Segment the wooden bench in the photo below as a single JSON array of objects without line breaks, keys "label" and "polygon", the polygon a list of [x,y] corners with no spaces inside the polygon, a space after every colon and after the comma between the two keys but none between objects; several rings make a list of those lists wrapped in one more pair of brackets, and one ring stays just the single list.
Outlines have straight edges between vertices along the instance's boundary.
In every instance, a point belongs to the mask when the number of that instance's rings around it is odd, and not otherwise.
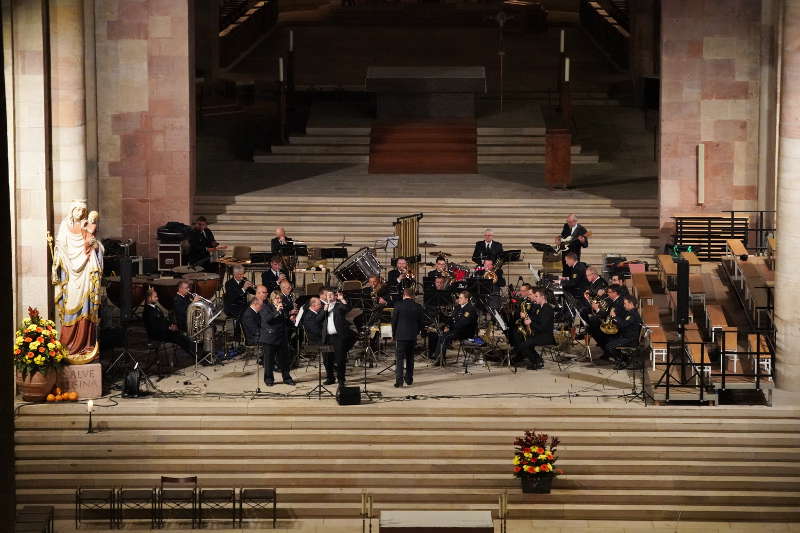
[{"label": "wooden bench", "polygon": [[[668,301],[668,306],[670,310],[673,320],[677,322],[677,291],[667,291]],[[690,305],[688,315],[688,319],[689,323],[694,323],[693,311]]]},{"label": "wooden bench", "polygon": [[654,300],[653,292],[646,274],[642,272],[643,273],[635,273],[631,274],[631,277],[633,289],[633,294],[638,300],[639,306],[652,305]]},{"label": "wooden bench", "polygon": [[754,334],[748,334],[748,345],[750,354],[754,362],[758,361],[758,365],[761,366],[765,373],[770,375],[769,380],[772,381],[771,375],[772,371],[772,360],[770,351],[765,336]]},{"label": "wooden bench", "polygon": [[702,264],[694,252],[681,252],[681,257],[687,261],[689,265],[689,269],[690,273],[700,274],[702,268]]},{"label": "wooden bench", "polygon": [[736,374],[738,371],[738,329],[733,326],[725,326],[721,331],[724,341],[724,345],[721,343],[720,349],[722,350],[720,362],[722,372],[722,366],[724,362],[729,360],[733,362],[733,366],[732,373]]},{"label": "wooden bench", "polygon": [[691,303],[696,303],[705,307],[705,301],[706,301],[704,280],[702,274],[690,274],[689,279],[689,294]]},{"label": "wooden bench", "polygon": [[652,330],[657,329],[661,329],[661,324],[659,308],[656,306],[651,304],[649,305],[645,305],[641,307],[641,316],[643,324],[648,328]]},{"label": "wooden bench", "polygon": [[741,256],[747,256],[748,252],[740,239],[726,239],[726,252],[722,259],[723,266],[732,280],[740,280],[741,274],[738,268]]},{"label": "wooden bench", "polygon": [[706,316],[706,328],[710,335],[712,341],[716,341],[716,334],[722,331],[725,327],[729,326],[721,305],[717,304],[709,304],[705,306]]},{"label": "wooden bench", "polygon": [[767,278],[774,278],[774,273],[767,268],[761,257],[752,256],[749,261],[743,262],[739,265],[742,275],[742,288],[746,310],[753,318],[759,326],[761,322],[761,313],[766,310],[770,302],[769,287]]},{"label": "wooden bench", "polygon": [[663,287],[665,292],[668,291],[669,283],[669,278],[677,276],[677,268],[671,255],[662,254],[657,256],[657,262],[659,266],[659,278]]},{"label": "wooden bench", "polygon": [[694,365],[698,372],[705,372],[710,380],[711,374],[711,366],[707,352],[704,348],[704,343],[696,323],[688,323],[685,328],[685,334],[687,354]]},{"label": "wooden bench", "polygon": [[653,370],[656,370],[656,357],[661,357],[661,362],[665,364],[668,354],[667,343],[667,339],[665,331],[660,325],[650,329],[650,341],[651,353],[653,364]]}]

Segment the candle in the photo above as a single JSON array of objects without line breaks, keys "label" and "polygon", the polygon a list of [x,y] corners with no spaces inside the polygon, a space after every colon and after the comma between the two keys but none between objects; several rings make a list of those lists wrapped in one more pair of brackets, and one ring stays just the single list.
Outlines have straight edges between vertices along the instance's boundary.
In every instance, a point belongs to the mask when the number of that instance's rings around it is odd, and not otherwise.
[{"label": "candle", "polygon": [[294,47],[293,44],[293,30],[289,30],[289,51],[292,52]]},{"label": "candle", "polygon": [[279,56],[279,81],[282,82],[284,81],[284,69],[283,58]]},{"label": "candle", "polygon": [[560,35],[560,52],[563,54],[565,50],[565,30],[561,28]]},{"label": "candle", "polygon": [[569,83],[570,79],[570,75],[569,77],[570,71],[570,59],[568,56],[565,60],[565,72],[564,81]]},{"label": "candle", "polygon": [[93,400],[89,399],[87,403],[87,412],[91,413],[93,410],[94,405]]}]

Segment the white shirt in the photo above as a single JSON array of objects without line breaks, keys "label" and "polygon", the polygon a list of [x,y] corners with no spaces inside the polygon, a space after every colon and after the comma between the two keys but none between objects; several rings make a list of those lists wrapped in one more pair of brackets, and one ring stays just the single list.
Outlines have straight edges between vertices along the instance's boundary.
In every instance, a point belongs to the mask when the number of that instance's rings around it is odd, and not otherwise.
[{"label": "white shirt", "polygon": [[571,229],[570,235],[574,234],[578,226],[577,222]]},{"label": "white shirt", "polygon": [[488,250],[490,248],[493,241],[485,241],[485,246]]},{"label": "white shirt", "polygon": [[327,335],[334,335],[338,333],[335,326],[334,321],[333,309],[337,302],[333,302],[327,306],[328,317],[327,318]]}]

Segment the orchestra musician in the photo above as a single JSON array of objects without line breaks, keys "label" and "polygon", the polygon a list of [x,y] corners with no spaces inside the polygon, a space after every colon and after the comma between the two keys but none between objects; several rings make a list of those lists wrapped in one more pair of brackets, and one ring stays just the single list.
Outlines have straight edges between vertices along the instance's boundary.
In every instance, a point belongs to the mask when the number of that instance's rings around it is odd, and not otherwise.
[{"label": "orchestra musician", "polygon": [[476,275],[491,280],[491,288],[486,302],[495,309],[499,307],[500,301],[500,296],[501,288],[505,286],[506,284],[502,269],[495,269],[495,260],[490,258],[483,259],[483,269],[476,269]]},{"label": "orchestra musician", "polygon": [[232,277],[226,282],[224,287],[223,306],[226,316],[238,319],[247,307],[247,294],[255,294],[255,289],[251,281],[245,277],[245,271],[243,266],[239,265],[235,265],[232,269]]},{"label": "orchestra musician", "polygon": [[298,306],[296,304],[295,296],[293,292],[293,285],[286,279],[284,279],[279,282],[279,290],[281,294],[284,308],[287,309],[289,318],[293,322],[299,310]]},{"label": "orchestra musician", "polygon": [[395,387],[401,387],[404,381],[407,386],[411,386],[413,382],[414,362],[414,350],[417,338],[423,328],[424,313],[422,307],[414,301],[414,290],[406,287],[403,291],[403,298],[394,308],[391,320],[393,336],[396,343],[396,372]]},{"label": "orchestra musician", "polygon": [[614,284],[607,287],[607,292],[608,300],[606,309],[601,309],[596,303],[592,304],[593,313],[588,322],[588,330],[591,337],[595,339],[597,345],[604,348],[609,336],[601,331],[601,325],[608,317],[612,310],[618,316],[623,316],[625,312],[620,285]]},{"label": "orchestra musician", "polygon": [[580,260],[581,250],[589,245],[586,228],[579,224],[576,214],[569,214],[560,234],[554,239],[557,244],[568,237],[572,237],[567,250],[562,253],[562,263],[563,275],[567,277],[566,262],[566,257],[568,253],[573,253],[576,257],[578,261]]},{"label": "orchestra musician", "polygon": [[[424,301],[426,316],[430,326],[435,323],[443,323],[447,321],[447,317],[445,311],[452,302],[451,292],[446,289],[447,282],[447,278],[441,277],[435,277],[433,281],[433,287],[424,293]],[[427,354],[430,359],[434,359],[438,340],[438,334],[430,328],[425,331],[424,335],[427,340]]]},{"label": "orchestra musician", "polygon": [[[274,291],[269,296],[269,300],[265,301],[259,315],[261,324],[259,341],[262,345],[264,366],[264,381],[267,387],[274,386],[273,368],[276,363],[282,374],[283,383],[291,386],[296,385],[289,372],[290,365],[288,348],[289,321],[288,310],[284,307],[282,294],[278,291]],[[265,295],[266,288],[260,294]]]},{"label": "orchestra musician", "polygon": [[542,357],[536,350],[536,346],[552,345],[556,344],[553,333],[554,329],[554,311],[552,306],[548,303],[546,293],[544,289],[538,288],[533,290],[532,297],[537,306],[531,315],[523,319],[524,326],[529,329],[530,333],[521,345],[521,350],[528,360],[527,370],[536,370],[541,369],[544,365]]},{"label": "orchestra musician", "polygon": [[188,332],[187,321],[188,306],[194,301],[199,301],[200,299],[199,295],[190,293],[189,289],[190,285],[190,282],[186,280],[180,280],[177,287],[177,292],[174,298],[173,305],[173,310],[175,317],[175,322],[181,332]]},{"label": "orchestra musician", "polygon": [[325,384],[330,385],[338,382],[340,386],[345,386],[347,355],[355,342],[355,336],[350,327],[346,317],[351,308],[345,298],[344,294],[330,289],[324,289],[322,298],[325,308],[326,319],[324,329],[324,342],[334,347],[334,352],[325,354],[324,363],[326,374]]},{"label": "orchestra musician", "polygon": [[270,263],[270,269],[262,273],[262,284],[265,285],[270,293],[279,289],[279,284],[281,280],[288,279],[288,273],[284,267],[280,256],[272,256]]},{"label": "orchestra musician", "polygon": [[275,231],[276,236],[272,239],[270,245],[271,253],[275,255],[285,255],[284,253],[289,245],[293,243],[293,239],[286,236],[285,229],[282,227],[278,227]]},{"label": "orchestra musician", "polygon": [[431,279],[439,277],[444,277],[446,278],[450,276],[446,259],[440,256],[436,258],[435,264],[435,268],[427,273],[426,277]]},{"label": "orchestra musician", "polygon": [[606,291],[608,286],[607,282],[598,274],[596,268],[589,266],[586,270],[586,278],[589,286],[584,290],[583,299],[578,306],[582,316],[587,320],[592,311],[591,302],[594,299],[602,298],[606,295]]},{"label": "orchestra musician", "polygon": [[326,316],[323,309],[323,305],[320,297],[315,296],[310,298],[309,302],[303,309],[299,324],[305,329],[307,341],[312,344],[319,345],[323,344],[325,321]]},{"label": "orchestra musician", "polygon": [[522,345],[527,336],[526,328],[524,323],[524,319],[532,315],[536,307],[532,297],[533,289],[529,283],[522,283],[516,293],[513,301],[514,305],[512,320],[515,324],[515,326],[510,333],[509,340],[515,352],[514,360],[518,360],[527,357],[522,349]]},{"label": "orchestra musician", "polygon": [[249,346],[255,346],[259,344],[260,332],[261,327],[260,318],[260,312],[263,306],[263,299],[257,296],[251,299],[250,305],[246,307],[240,316],[241,325],[244,332],[245,340],[245,344]]},{"label": "orchestra musician", "polygon": [[561,287],[567,292],[577,299],[583,298],[584,291],[588,288],[588,281],[586,275],[587,265],[578,260],[578,256],[572,252],[568,252],[564,257],[565,265],[564,274],[561,278]]},{"label": "orchestra musician", "polygon": [[215,248],[220,244],[216,241],[213,233],[207,224],[207,219],[203,216],[199,216],[195,221],[193,228],[188,235],[189,250],[187,257],[187,261],[189,265],[199,267],[209,271],[211,265],[210,250]]},{"label": "orchestra musician", "polygon": [[484,233],[484,240],[476,242],[472,257],[473,262],[479,265],[483,264],[484,259],[490,259],[495,260],[503,254],[503,247],[501,243],[493,240],[493,231],[490,229],[486,229]]},{"label": "orchestra musician", "polygon": [[368,296],[373,300],[373,309],[377,308],[381,308],[387,305],[388,301],[390,300],[389,289],[385,284],[383,284],[379,276],[369,276],[367,284]]},{"label": "orchestra musician", "polygon": [[478,319],[477,308],[470,302],[471,294],[467,291],[461,291],[458,295],[456,308],[454,313],[447,326],[443,327],[443,334],[438,336],[436,354],[438,357],[438,364],[442,366],[446,366],[446,351],[450,344],[454,340],[462,340],[474,337],[477,331]]},{"label": "orchestra musician", "polygon": [[632,366],[633,362],[628,360],[626,355],[619,351],[618,348],[623,347],[636,347],[639,343],[642,326],[642,320],[636,308],[636,299],[629,295],[622,298],[624,309],[623,313],[618,315],[615,309],[611,311],[614,317],[614,322],[617,326],[618,330],[617,334],[609,337],[604,346],[604,351],[610,360],[615,361],[616,368],[619,369]]},{"label": "orchestra musician", "polygon": [[387,282],[393,295],[393,302],[397,302],[402,299],[402,289],[412,287],[415,281],[407,259],[403,257],[398,257],[396,261],[395,269],[389,271],[387,278]]},{"label": "orchestra musician", "polygon": [[627,285],[625,284],[624,277],[620,274],[613,274],[610,278],[609,284],[615,284],[619,285],[621,290],[621,294],[623,297],[629,295],[629,291]]},{"label": "orchestra musician", "polygon": [[157,341],[175,344],[179,346],[190,355],[194,353],[194,349],[193,344],[187,336],[178,327],[176,323],[170,322],[158,304],[158,294],[152,287],[147,290],[146,297],[146,304],[143,311],[143,319],[146,332],[149,339]]}]

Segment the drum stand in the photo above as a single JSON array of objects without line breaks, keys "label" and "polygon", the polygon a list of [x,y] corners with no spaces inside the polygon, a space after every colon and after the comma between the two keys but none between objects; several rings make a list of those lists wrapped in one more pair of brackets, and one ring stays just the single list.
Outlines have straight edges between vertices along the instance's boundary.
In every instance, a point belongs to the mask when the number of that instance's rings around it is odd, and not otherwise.
[{"label": "drum stand", "polygon": [[318,385],[305,394],[309,399],[316,392],[318,396],[318,400],[321,400],[323,392],[328,396],[335,397],[335,395],[327,388],[322,384],[322,370],[324,353],[329,353],[333,351],[333,346],[322,344],[318,346],[319,350],[318,355]]},{"label": "drum stand", "polygon": [[140,377],[154,392],[161,392],[156,386],[150,377],[142,368],[142,366],[129,350],[128,335],[128,327],[127,322],[123,322],[123,347],[122,351],[112,363],[105,371],[105,375],[110,375],[112,369],[124,359],[130,363],[132,369],[139,369]]}]

